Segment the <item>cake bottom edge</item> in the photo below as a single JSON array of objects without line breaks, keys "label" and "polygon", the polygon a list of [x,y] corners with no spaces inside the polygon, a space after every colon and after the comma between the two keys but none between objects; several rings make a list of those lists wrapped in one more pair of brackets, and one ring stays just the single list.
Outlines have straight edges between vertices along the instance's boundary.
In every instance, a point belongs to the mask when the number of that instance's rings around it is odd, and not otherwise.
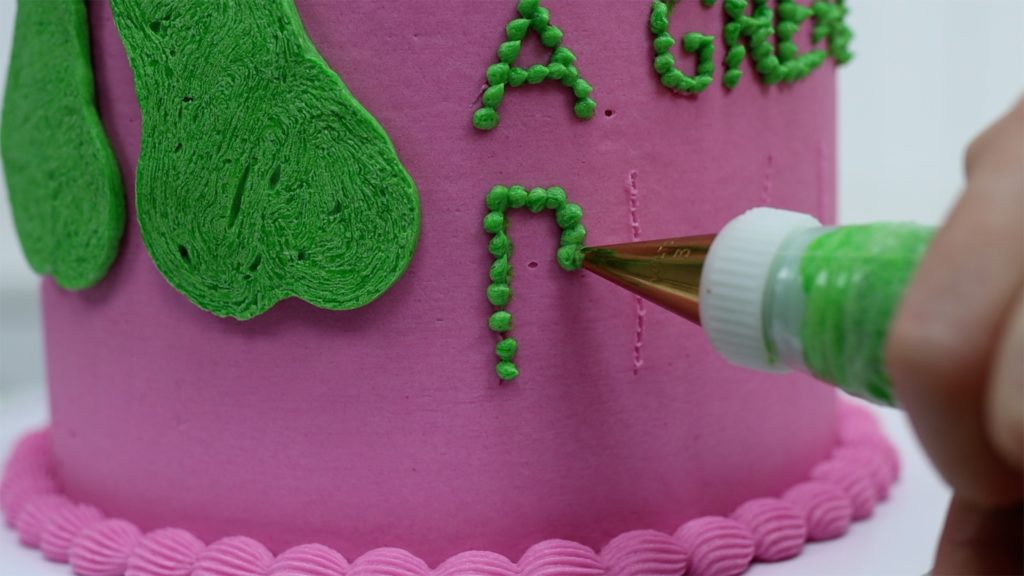
[{"label": "cake bottom edge", "polygon": [[27,434],[17,444],[7,464],[0,487],[0,511],[23,545],[39,549],[47,560],[66,563],[80,576],[602,576],[732,576],[744,573],[753,562],[776,562],[798,556],[807,542],[830,540],[844,535],[852,522],[868,518],[900,474],[897,451],[883,434],[873,414],[860,405],[845,401],[840,404],[836,445],[831,454],[812,469],[809,477],[776,497],[755,498],[740,505],[728,516],[706,516],[688,520],[672,534],[651,530],[635,530],[618,535],[598,551],[579,543],[557,539],[541,541],[529,548],[517,562],[494,552],[468,551],[452,556],[434,568],[409,551],[396,548],[376,548],[351,561],[333,549],[317,544],[298,545],[275,556],[264,544],[244,536],[227,537],[207,544],[182,528],[164,528],[145,533],[128,520],[108,517],[90,503],[74,502],[63,494],[54,470],[48,429]]}]

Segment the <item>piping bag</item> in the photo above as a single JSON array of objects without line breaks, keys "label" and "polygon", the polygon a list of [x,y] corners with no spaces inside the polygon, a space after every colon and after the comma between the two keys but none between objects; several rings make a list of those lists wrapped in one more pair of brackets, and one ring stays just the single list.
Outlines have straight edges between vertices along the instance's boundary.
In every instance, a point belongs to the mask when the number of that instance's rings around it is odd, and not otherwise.
[{"label": "piping bag", "polygon": [[701,326],[715,349],[731,363],[751,369],[770,372],[800,371],[876,404],[895,406],[890,379],[885,371],[884,352],[887,331],[911,277],[931,241],[935,229],[914,224],[892,223],[826,227],[809,215],[770,208],[755,208],[732,220],[719,233],[583,248],[583,267]]}]

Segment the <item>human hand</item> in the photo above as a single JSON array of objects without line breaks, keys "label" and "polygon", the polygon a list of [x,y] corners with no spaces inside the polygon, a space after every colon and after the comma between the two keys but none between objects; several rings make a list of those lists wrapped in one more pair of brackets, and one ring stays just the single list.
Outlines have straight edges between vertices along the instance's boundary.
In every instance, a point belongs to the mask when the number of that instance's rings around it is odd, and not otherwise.
[{"label": "human hand", "polygon": [[1024,574],[1024,547],[1022,503],[1024,496],[1024,250],[1024,99],[1014,109],[970,144],[966,157],[967,189],[921,263],[894,322],[886,348],[888,369],[901,405],[905,407],[927,453],[955,492],[936,559],[934,574]]}]

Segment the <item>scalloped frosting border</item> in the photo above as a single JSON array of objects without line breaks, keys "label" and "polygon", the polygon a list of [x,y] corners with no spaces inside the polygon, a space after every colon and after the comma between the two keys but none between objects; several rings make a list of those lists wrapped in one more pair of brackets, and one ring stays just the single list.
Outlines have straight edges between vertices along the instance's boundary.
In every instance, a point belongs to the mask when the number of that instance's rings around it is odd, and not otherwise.
[{"label": "scalloped frosting border", "polygon": [[844,401],[840,405],[836,446],[830,456],[815,466],[807,478],[778,497],[753,499],[742,504],[729,516],[707,516],[686,521],[673,535],[651,530],[637,530],[618,535],[598,552],[583,544],[555,539],[534,544],[516,563],[494,552],[468,551],[452,557],[433,569],[412,553],[398,548],[378,548],[350,562],[338,552],[316,543],[296,546],[276,556],[260,543],[245,536],[228,537],[207,545],[186,530],[165,527],[145,534],[128,520],[107,517],[91,504],[73,502],[62,493],[50,449],[48,428],[29,434],[20,440],[9,459],[0,487],[0,510],[23,544],[40,550],[47,559],[68,564],[81,576],[539,576],[556,574],[560,576],[726,576],[744,573],[753,561],[775,562],[798,556],[806,542],[834,539],[844,534],[852,522],[870,517],[876,504],[885,499],[899,474],[898,454],[882,433],[873,415],[866,408]]}]

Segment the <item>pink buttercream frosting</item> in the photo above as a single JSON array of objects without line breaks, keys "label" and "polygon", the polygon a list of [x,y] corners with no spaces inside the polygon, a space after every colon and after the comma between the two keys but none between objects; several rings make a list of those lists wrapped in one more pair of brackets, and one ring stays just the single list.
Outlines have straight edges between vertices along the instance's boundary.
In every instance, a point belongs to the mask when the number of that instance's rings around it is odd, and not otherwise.
[{"label": "pink buttercream frosting", "polygon": [[89,528],[103,521],[103,516],[97,508],[86,504],[70,504],[57,508],[43,530],[39,548],[47,559],[58,562],[68,562],[71,547],[76,537]]},{"label": "pink buttercream frosting", "polygon": [[523,556],[519,562],[519,568],[522,575],[539,576],[546,574],[563,574],[567,576],[595,576],[605,573],[605,567],[599,556],[590,548],[579,543],[562,540],[550,540],[533,545]]},{"label": "pink buttercream frosting", "polygon": [[816,480],[830,482],[841,488],[851,500],[853,520],[859,520],[869,517],[878,501],[877,491],[868,472],[855,462],[833,459],[829,459],[812,468],[811,477]]},{"label": "pink buttercream frosting", "polygon": [[[798,554],[805,541],[826,540],[844,534],[858,506],[869,515],[879,496],[867,469],[891,470],[894,451],[866,409],[850,404],[840,408],[839,428],[855,419],[861,432],[838,441],[832,456],[813,468],[813,478],[790,487],[781,498],[756,498],[739,505],[730,517],[706,516],[687,521],[672,535],[653,530],[628,531],[609,540],[598,552],[583,544],[565,540],[546,540],[533,545],[515,562],[495,552],[469,551],[452,556],[434,568],[408,550],[378,547],[350,562],[334,549],[317,544],[298,545],[275,556],[260,542],[243,536],[224,538],[207,545],[186,530],[162,528],[145,534],[126,519],[109,519],[93,506],[72,502],[62,495],[52,477],[52,457],[45,432],[27,435],[13,451],[0,484],[0,498],[12,503],[5,519],[19,530],[19,537],[29,545],[39,547],[48,558],[69,563],[81,576],[350,576],[629,576],[734,575],[744,572],[752,561],[777,561]],[[885,490],[896,477],[885,475]]]},{"label": "pink buttercream frosting", "polygon": [[274,557],[264,545],[250,538],[239,536],[221,539],[211,544],[198,555],[192,576],[264,576],[268,571]]},{"label": "pink buttercream frosting", "polygon": [[85,529],[73,540],[69,553],[69,562],[76,575],[83,576],[121,576],[126,572],[129,558],[142,537],[142,532],[133,524],[123,519],[107,519]]},{"label": "pink buttercream frosting", "polygon": [[443,562],[435,571],[435,576],[464,576],[470,574],[478,574],[482,576],[513,576],[518,575],[518,567],[510,560],[504,556],[493,552],[481,551],[466,551],[450,558]]},{"label": "pink buttercream frosting", "polygon": [[688,553],[690,560],[690,573],[696,576],[735,576],[746,571],[755,555],[755,538],[748,528],[732,519],[715,516],[710,516],[692,520],[681,526],[674,536]]},{"label": "pink buttercream frosting", "polygon": [[308,544],[294,547],[277,556],[273,562],[269,572],[270,576],[345,576],[349,571],[349,565],[346,559],[339,553],[325,546],[317,544]]},{"label": "pink buttercream frosting", "polygon": [[48,429],[27,435],[19,443],[10,457],[10,463],[0,486],[0,511],[9,525],[15,527],[22,511],[37,495],[58,492],[58,485],[49,468],[50,437]]},{"label": "pink buttercream frosting", "polygon": [[46,524],[60,509],[71,505],[70,501],[62,494],[47,494],[32,497],[21,510],[14,524],[22,544],[32,547],[39,547]]},{"label": "pink buttercream frosting", "polygon": [[424,561],[408,551],[396,548],[379,548],[365,554],[352,563],[349,575],[364,576],[376,575],[385,576],[427,576],[430,571]]},{"label": "pink buttercream frosting", "polygon": [[803,512],[787,501],[775,498],[759,498],[747,502],[740,506],[730,517],[750,530],[755,542],[755,558],[762,561],[771,562],[787,559],[799,554],[808,538],[807,533],[807,520]]},{"label": "pink buttercream frosting", "polygon": [[125,576],[190,576],[200,553],[204,550],[205,544],[189,532],[175,528],[164,528],[146,534],[138,543],[129,559]]},{"label": "pink buttercream frosting", "polygon": [[887,499],[889,488],[896,478],[891,468],[887,463],[884,453],[880,459],[878,449],[861,445],[839,447],[834,453],[834,459],[858,467],[868,476],[875,494],[876,501],[881,501]]},{"label": "pink buttercream frosting", "polygon": [[609,573],[618,576],[675,576],[685,573],[688,565],[688,556],[678,541],[669,535],[654,530],[640,530],[622,534],[611,541],[602,549],[601,554]]},{"label": "pink buttercream frosting", "polygon": [[799,483],[787,491],[782,497],[796,506],[802,513],[806,521],[808,541],[819,541],[833,539],[845,534],[853,519],[853,509],[850,499],[842,489],[833,484],[815,481]]}]

